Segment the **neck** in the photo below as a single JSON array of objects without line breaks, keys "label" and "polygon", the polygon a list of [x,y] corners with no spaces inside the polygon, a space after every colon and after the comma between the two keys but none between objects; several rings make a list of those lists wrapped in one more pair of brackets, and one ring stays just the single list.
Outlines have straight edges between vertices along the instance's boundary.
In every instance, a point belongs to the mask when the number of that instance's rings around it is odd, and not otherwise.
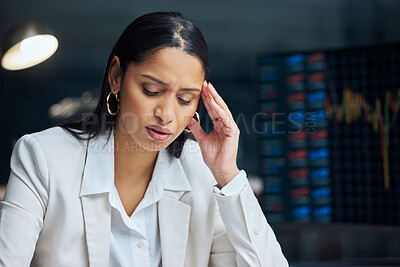
[{"label": "neck", "polygon": [[125,134],[118,130],[119,127],[116,127],[114,138],[114,147],[115,169],[115,182],[130,185],[138,185],[144,183],[148,184],[152,176],[158,154],[158,151],[147,151],[142,149],[137,145],[129,134]]}]

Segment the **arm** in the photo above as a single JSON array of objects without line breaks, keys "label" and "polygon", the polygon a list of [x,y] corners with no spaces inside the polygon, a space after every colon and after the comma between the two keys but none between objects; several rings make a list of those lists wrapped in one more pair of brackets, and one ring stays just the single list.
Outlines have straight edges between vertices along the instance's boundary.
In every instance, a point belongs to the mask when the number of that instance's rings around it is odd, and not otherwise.
[{"label": "arm", "polygon": [[[218,187],[214,187],[215,195],[220,211],[220,216],[226,230],[227,238],[219,238],[218,241],[223,240],[227,246],[232,245],[236,254],[236,265],[241,266],[288,266],[272,230],[268,224],[255,196],[249,185],[245,172],[238,169],[236,162],[240,132],[228,107],[212,85],[204,80],[201,94],[205,106],[214,124],[214,130],[208,134],[203,131],[199,123],[193,119],[188,125],[197,141],[200,147],[204,161],[216,180]],[[210,259],[210,266],[226,266],[222,260],[217,264],[213,264],[214,260]],[[217,240],[217,235],[214,236],[214,244]],[[226,257],[222,252],[217,255]],[[214,248],[222,245],[213,245]]]},{"label": "arm", "polygon": [[29,135],[26,135],[19,139],[14,148],[11,158],[11,171],[4,199],[1,203],[0,208],[0,266],[29,266],[34,254],[36,243],[43,225],[43,219],[45,215],[48,198],[47,186],[48,188],[48,171],[45,159],[41,149],[35,138]]},{"label": "arm", "polygon": [[[215,185],[214,190],[215,196],[219,207],[220,215],[226,230],[226,234],[235,251],[235,257],[237,266],[269,266],[274,267],[289,266],[282,252],[279,244],[260,207],[247,179],[245,171],[242,170],[238,175],[220,190]],[[212,266],[222,266],[222,264],[210,265]],[[227,243],[227,240],[222,241]]]}]

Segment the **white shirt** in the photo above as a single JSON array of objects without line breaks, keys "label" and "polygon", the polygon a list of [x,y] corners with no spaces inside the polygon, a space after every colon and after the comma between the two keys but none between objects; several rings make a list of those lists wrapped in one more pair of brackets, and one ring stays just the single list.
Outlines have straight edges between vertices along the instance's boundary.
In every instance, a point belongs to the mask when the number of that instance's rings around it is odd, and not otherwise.
[{"label": "white shirt", "polygon": [[[138,266],[143,267],[154,267],[161,266],[161,248],[158,224],[158,219],[157,202],[161,199],[163,192],[163,181],[157,176],[153,176],[146,191],[145,195],[130,217],[127,214],[120,199],[117,189],[113,186],[109,195],[109,199],[112,209],[111,214],[110,259],[109,266],[134,267]],[[234,194],[242,189],[246,182],[245,172],[242,169],[241,175],[237,175],[233,180],[220,190],[217,186],[214,186],[214,193],[218,195],[226,196]]]},{"label": "white shirt", "polygon": [[157,202],[161,199],[163,192],[163,184],[160,180],[159,176],[155,176],[150,182],[146,191],[145,195],[134,211],[131,216],[128,216],[121,201],[117,190],[114,185],[111,191],[109,197],[110,204],[112,208],[111,214],[110,259],[109,266],[127,266],[154,267],[161,266],[161,247],[158,226],[158,217]]}]

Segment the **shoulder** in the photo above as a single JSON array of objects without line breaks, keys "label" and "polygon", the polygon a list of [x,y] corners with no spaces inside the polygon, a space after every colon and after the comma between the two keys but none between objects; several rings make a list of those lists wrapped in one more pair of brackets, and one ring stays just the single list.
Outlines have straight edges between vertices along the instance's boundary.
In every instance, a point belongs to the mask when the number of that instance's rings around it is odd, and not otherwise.
[{"label": "shoulder", "polygon": [[186,173],[188,179],[191,184],[200,181],[206,181],[205,185],[206,184],[211,185],[217,184],[211,172],[206,164],[205,164],[199,144],[195,140],[189,139],[185,143],[180,160],[183,167]]},{"label": "shoulder", "polygon": [[200,156],[202,161],[202,156],[200,147],[196,140],[188,139],[185,143],[183,148],[181,156],[181,160],[186,161],[194,160],[199,159]]},{"label": "shoulder", "polygon": [[185,166],[198,169],[202,169],[206,168],[208,169],[203,159],[201,150],[199,145],[195,140],[189,139],[185,142],[180,159],[181,163]]},{"label": "shoulder", "polygon": [[74,154],[80,154],[85,147],[84,142],[80,141],[73,136],[66,130],[62,128],[57,126],[58,127],[52,127],[42,131],[26,134],[20,138],[18,140],[14,147],[13,152],[14,156],[33,157],[39,157],[47,160],[62,160],[62,158],[68,155]]},{"label": "shoulder", "polygon": [[44,146],[48,145],[54,147],[54,145],[59,146],[77,145],[81,145],[82,142],[77,139],[65,129],[61,127],[57,126],[55,126],[42,131],[37,132],[26,135],[26,138],[30,138],[30,137],[34,138],[37,142]]},{"label": "shoulder", "polygon": [[31,181],[40,181],[47,186],[51,183],[58,181],[64,185],[66,180],[70,180],[74,177],[79,178],[84,162],[84,158],[86,150],[86,142],[80,141],[73,136],[66,130],[58,126],[52,127],[42,131],[24,135],[15,144],[11,158],[11,168],[13,172],[20,173],[20,176],[27,175]]},{"label": "shoulder", "polygon": [[50,142],[55,141],[74,141],[74,140],[78,141],[76,138],[71,135],[68,131],[63,128],[58,126],[54,126],[41,131],[31,133],[23,135],[17,142],[26,141],[31,139],[32,138],[36,140],[37,142],[42,143]]}]

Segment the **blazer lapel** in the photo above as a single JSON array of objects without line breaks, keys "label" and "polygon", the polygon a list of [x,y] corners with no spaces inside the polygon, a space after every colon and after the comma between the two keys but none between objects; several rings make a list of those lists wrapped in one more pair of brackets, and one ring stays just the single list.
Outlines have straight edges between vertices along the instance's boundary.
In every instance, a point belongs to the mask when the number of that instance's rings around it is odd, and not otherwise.
[{"label": "blazer lapel", "polygon": [[192,189],[187,179],[185,172],[179,159],[169,157],[166,150],[162,150],[159,154],[153,174],[153,177],[159,175],[162,177],[164,190],[162,198],[158,202],[158,214],[162,259],[162,267],[183,267],[184,265],[188,239],[191,210],[190,205],[181,201],[181,197],[187,192],[190,192]]},{"label": "blazer lapel", "polygon": [[85,225],[86,240],[87,244],[89,261],[89,266],[93,267],[108,266],[109,260],[110,245],[109,234],[111,227],[111,207],[109,203],[107,194],[100,194],[96,195],[90,195],[82,197],[81,200]]},{"label": "blazer lapel", "polygon": [[162,258],[162,267],[180,267],[184,266],[185,257],[187,244],[191,209],[190,205],[183,203],[177,199],[184,193],[180,192],[174,192],[164,191],[164,195],[158,203],[159,224]]},{"label": "blazer lapel", "polygon": [[84,168],[81,188],[79,197],[81,198],[86,239],[88,252],[89,264],[90,267],[95,267],[108,266],[109,262],[110,246],[111,214],[111,207],[109,201],[109,194],[114,182],[114,139],[112,134],[109,139],[103,135],[89,142],[87,150],[85,167]]}]

